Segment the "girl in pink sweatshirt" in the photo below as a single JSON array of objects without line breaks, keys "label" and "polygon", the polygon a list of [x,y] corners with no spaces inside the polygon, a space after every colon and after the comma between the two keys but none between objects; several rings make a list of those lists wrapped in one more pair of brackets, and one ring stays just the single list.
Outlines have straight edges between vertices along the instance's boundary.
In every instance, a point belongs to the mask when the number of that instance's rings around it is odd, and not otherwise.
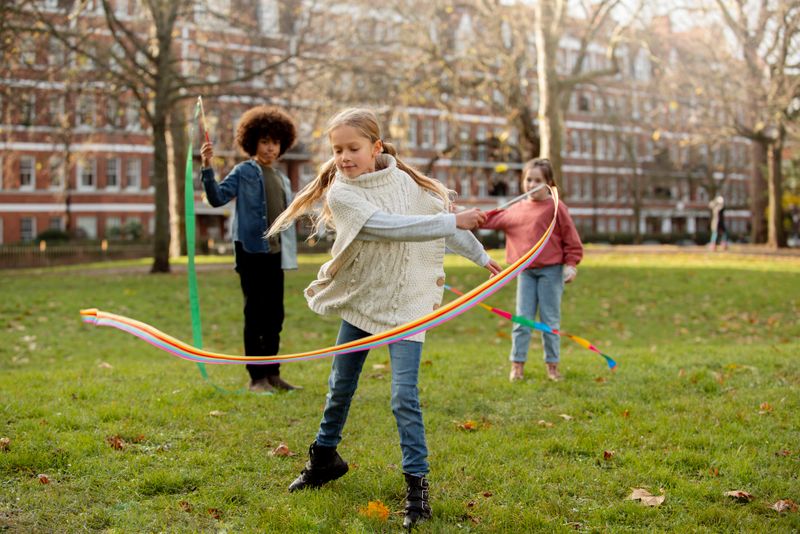
[{"label": "girl in pink sweatshirt", "polygon": [[[534,320],[538,309],[540,321],[555,329],[560,328],[561,302],[564,284],[572,282],[577,274],[577,266],[583,255],[583,246],[565,203],[559,202],[555,229],[539,257],[518,277],[516,314]],[[506,210],[494,210],[487,213],[487,219],[481,228],[503,230],[506,236],[506,261],[511,264],[533,247],[545,232],[553,216],[554,203],[548,188],[542,188]],[[511,368],[510,381],[521,381],[530,343],[531,332],[529,327],[514,323],[512,330]],[[543,183],[555,188],[552,167],[548,159],[535,159],[527,162],[523,170],[522,181],[523,191],[529,191]],[[562,378],[558,370],[560,351],[560,336],[550,333],[542,333],[542,339],[548,378],[556,381]]]}]

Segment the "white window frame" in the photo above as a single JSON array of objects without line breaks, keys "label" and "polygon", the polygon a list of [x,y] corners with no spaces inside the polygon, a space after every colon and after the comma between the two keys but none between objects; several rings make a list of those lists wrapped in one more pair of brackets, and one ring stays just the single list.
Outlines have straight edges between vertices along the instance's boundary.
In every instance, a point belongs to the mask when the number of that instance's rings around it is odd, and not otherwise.
[{"label": "white window frame", "polygon": [[407,137],[408,147],[418,147],[418,138],[417,133],[418,121],[416,117],[409,117]]},{"label": "white window frame", "polygon": [[[97,217],[93,215],[91,216],[80,216],[76,217],[76,228],[84,230],[86,233],[86,239],[95,239],[98,237],[97,226]],[[93,231],[87,231],[87,227]]]},{"label": "white window frame", "polygon": [[422,120],[422,148],[429,148],[433,146],[435,133],[433,119],[427,118]]},{"label": "white window frame", "polygon": [[66,179],[65,166],[60,156],[54,154],[48,159],[50,180],[49,189],[54,190],[59,190],[63,189]]},{"label": "white window frame", "polygon": [[[33,156],[21,156],[19,162],[19,191],[32,191],[35,189],[36,181],[36,158]],[[23,173],[23,162],[30,163],[30,176],[28,184],[24,184],[22,179]]]},{"label": "white window frame", "polygon": [[[76,166],[77,190],[82,191],[92,191],[96,190],[97,184],[97,162],[96,158],[89,158],[79,162]],[[84,169],[88,169],[91,171],[92,183],[88,185],[84,183]]]},{"label": "white window frame", "polygon": [[[20,241],[25,242],[33,241],[36,237],[37,233],[36,217],[21,217],[20,220]],[[23,235],[23,224],[29,221],[31,226],[30,231],[30,236],[27,240]]]},{"label": "white window frame", "polygon": [[448,141],[448,134],[449,126],[448,121],[442,118],[439,118],[437,132],[437,138],[436,147],[440,149],[447,147]]},{"label": "white window frame", "polygon": [[[125,163],[125,190],[140,190],[142,186],[142,160],[139,158],[129,158]],[[135,177],[136,181],[135,185],[131,185],[131,176]],[[135,169],[135,172],[130,172]],[[133,164],[136,167],[132,167]]]},{"label": "white window frame", "polygon": [[[78,129],[90,129],[95,127],[97,122],[96,111],[96,105],[95,98],[91,95],[79,95],[77,103],[75,117],[75,127]],[[84,113],[90,113],[90,119],[87,123],[83,121],[83,117]],[[88,106],[88,110],[84,108]]]},{"label": "white window frame", "polygon": [[[106,189],[116,191],[120,190],[121,186],[122,170],[121,160],[117,157],[110,157],[106,159]],[[109,171],[111,162],[114,162],[116,169],[115,176],[116,174],[116,185],[109,185],[108,178],[110,175]]]}]

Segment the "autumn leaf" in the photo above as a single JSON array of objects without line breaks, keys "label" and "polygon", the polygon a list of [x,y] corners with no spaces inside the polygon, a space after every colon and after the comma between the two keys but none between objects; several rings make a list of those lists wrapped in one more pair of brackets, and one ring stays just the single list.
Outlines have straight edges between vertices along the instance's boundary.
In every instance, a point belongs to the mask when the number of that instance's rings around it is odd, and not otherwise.
[{"label": "autumn leaf", "polygon": [[573,417],[567,414],[560,414],[559,417],[560,417],[566,421],[573,419]]},{"label": "autumn leaf", "polygon": [[389,509],[379,500],[377,501],[369,501],[368,506],[359,508],[359,514],[366,517],[383,521],[387,521],[389,514]]},{"label": "autumn leaf", "polygon": [[665,495],[652,495],[648,490],[641,488],[632,488],[632,493],[626,498],[629,500],[639,500],[643,504],[653,507],[661,506],[665,499]]},{"label": "autumn leaf", "polygon": [[49,477],[45,474],[38,474],[37,477],[40,483],[43,484],[49,484],[50,482]]},{"label": "autumn leaf", "polygon": [[793,512],[798,512],[798,505],[791,500],[787,499],[785,500],[780,500],[774,503],[770,508],[780,513],[788,511]]},{"label": "autumn leaf", "polygon": [[724,495],[732,498],[740,502],[745,503],[749,502],[753,500],[753,495],[747,492],[739,490],[735,490],[733,491],[727,491]]},{"label": "autumn leaf", "polygon": [[222,416],[226,414],[226,412],[218,410],[213,410],[209,412],[209,415],[212,416],[217,417]]},{"label": "autumn leaf", "polygon": [[627,409],[623,411],[621,415],[625,418],[628,418],[630,414],[629,413],[629,409],[628,411]]},{"label": "autumn leaf", "polygon": [[773,409],[771,405],[767,402],[762,402],[759,407],[760,409],[759,414],[762,415],[766,414],[772,411]]},{"label": "autumn leaf", "polygon": [[477,424],[475,421],[471,420],[467,420],[465,421],[456,423],[458,429],[468,431],[472,431],[477,430]]},{"label": "autumn leaf", "polygon": [[607,461],[612,459],[615,455],[615,451],[611,450],[605,450],[603,453],[603,459]]},{"label": "autumn leaf", "polygon": [[178,503],[178,504],[181,510],[188,513],[192,511],[192,505],[187,501],[183,500]]},{"label": "autumn leaf", "polygon": [[285,443],[282,442],[268,454],[272,456],[285,457],[293,456],[297,453],[292,452],[289,448]]},{"label": "autumn leaf", "polygon": [[485,498],[488,498],[493,496],[493,493],[489,491],[487,491],[482,494]]},{"label": "autumn leaf", "polygon": [[376,364],[373,364],[372,367],[373,370],[383,370],[387,368],[388,367],[384,364],[380,363]]},{"label": "autumn leaf", "polygon": [[593,380],[598,383],[603,383],[607,382],[607,378],[602,376],[598,377]]},{"label": "autumn leaf", "polygon": [[[782,457],[790,456],[792,453],[792,451],[785,449],[781,449],[783,450],[777,451],[775,452],[775,456]],[[0,450],[2,450],[2,440],[0,440]],[[8,438],[3,438],[6,439]]]},{"label": "autumn leaf", "polygon": [[546,428],[551,428],[555,425],[551,422],[549,422],[544,420],[540,420],[536,423],[540,426]]},{"label": "autumn leaf", "polygon": [[215,508],[208,508],[207,511],[210,516],[217,520],[221,519],[222,514],[220,510]]},{"label": "autumn leaf", "polygon": [[11,439],[7,437],[2,437],[4,438],[0,438],[0,451],[8,451],[10,447],[10,445]]},{"label": "autumn leaf", "polygon": [[719,475],[719,468],[717,467],[711,467],[713,468],[709,468],[709,472],[710,476],[714,477],[718,477]]},{"label": "autumn leaf", "polygon": [[112,365],[106,362],[101,362],[98,366],[98,368],[108,369],[112,369],[113,367]]},{"label": "autumn leaf", "polygon": [[110,436],[106,437],[106,441],[113,449],[118,450],[123,450],[127,444],[119,435]]}]

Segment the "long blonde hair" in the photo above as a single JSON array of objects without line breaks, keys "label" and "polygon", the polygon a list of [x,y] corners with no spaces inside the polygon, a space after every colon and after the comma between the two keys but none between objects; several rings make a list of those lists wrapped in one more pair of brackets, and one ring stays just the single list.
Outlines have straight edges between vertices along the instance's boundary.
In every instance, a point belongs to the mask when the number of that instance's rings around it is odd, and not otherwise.
[{"label": "long blonde hair", "polygon": [[[382,140],[380,127],[376,115],[371,110],[362,108],[350,108],[340,112],[329,121],[326,130],[327,136],[336,128],[343,126],[351,126],[372,143],[381,140],[383,147],[383,152],[395,157],[397,167],[411,176],[414,181],[421,187],[428,190],[443,201],[445,209],[449,209],[451,193],[441,182],[427,177],[400,160],[393,145]],[[314,205],[322,198],[323,203],[321,212],[312,214],[313,225],[309,240],[318,232],[320,226],[331,227],[332,214],[325,198],[325,194],[333,183],[337,171],[333,157],[322,165],[316,178],[302,189],[287,208],[273,223],[266,235],[271,236],[289,227],[296,219],[305,214],[312,213]]]}]

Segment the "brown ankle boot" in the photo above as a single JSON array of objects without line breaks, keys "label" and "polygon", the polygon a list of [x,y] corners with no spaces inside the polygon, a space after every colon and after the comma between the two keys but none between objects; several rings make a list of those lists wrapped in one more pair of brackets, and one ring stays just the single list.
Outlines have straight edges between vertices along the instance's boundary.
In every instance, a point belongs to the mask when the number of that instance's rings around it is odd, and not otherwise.
[{"label": "brown ankle boot", "polygon": [[289,391],[295,390],[302,389],[302,387],[292,385],[282,379],[279,374],[274,375],[268,375],[266,378],[271,386],[276,390]]}]

